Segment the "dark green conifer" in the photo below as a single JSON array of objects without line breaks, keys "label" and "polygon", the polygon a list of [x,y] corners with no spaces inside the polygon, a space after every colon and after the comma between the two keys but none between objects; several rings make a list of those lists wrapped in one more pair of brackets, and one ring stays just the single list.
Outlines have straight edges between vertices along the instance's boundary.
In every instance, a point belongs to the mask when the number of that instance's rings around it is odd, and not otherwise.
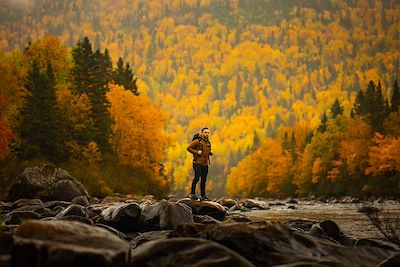
[{"label": "dark green conifer", "polygon": [[63,149],[60,128],[60,113],[56,105],[56,96],[54,88],[55,84],[54,75],[51,64],[49,64],[45,73],[40,72],[37,62],[33,61],[32,65],[27,77],[25,88],[29,91],[30,95],[26,97],[24,104],[20,111],[21,119],[17,128],[21,141],[21,158],[28,159],[38,157],[42,157],[52,162],[61,162],[63,155]]},{"label": "dark green conifer", "polygon": [[331,107],[331,114],[332,118],[334,118],[339,115],[343,115],[344,108],[341,105],[338,99],[335,99],[335,100],[332,106]]}]

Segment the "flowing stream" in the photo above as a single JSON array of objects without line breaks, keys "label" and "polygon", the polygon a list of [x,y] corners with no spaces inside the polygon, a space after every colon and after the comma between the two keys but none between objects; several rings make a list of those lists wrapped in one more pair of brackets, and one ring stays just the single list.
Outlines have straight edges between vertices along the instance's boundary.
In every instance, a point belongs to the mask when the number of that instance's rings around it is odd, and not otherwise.
[{"label": "flowing stream", "polygon": [[[248,216],[255,222],[262,221],[284,222],[288,220],[301,219],[316,221],[331,220],[337,223],[340,229],[344,232],[352,235],[356,238],[383,238],[383,236],[370,221],[367,216],[357,211],[360,208],[364,206],[370,206],[378,208],[382,211],[381,216],[397,222],[397,231],[400,236],[400,206],[399,202],[393,201],[385,201],[382,203],[371,203],[367,202],[359,203],[340,204],[322,203],[315,203],[308,201],[298,201],[298,204],[272,205],[270,205],[270,210],[255,210],[244,213]],[[294,206],[296,209],[288,209],[290,205]]]}]

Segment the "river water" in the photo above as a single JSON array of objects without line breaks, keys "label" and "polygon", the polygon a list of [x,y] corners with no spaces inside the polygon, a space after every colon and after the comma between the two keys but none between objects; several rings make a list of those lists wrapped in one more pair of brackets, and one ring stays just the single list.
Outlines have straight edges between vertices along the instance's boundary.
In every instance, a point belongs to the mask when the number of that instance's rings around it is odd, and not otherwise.
[{"label": "river water", "polygon": [[[284,222],[288,220],[299,219],[303,219],[315,221],[331,220],[337,223],[340,229],[345,233],[353,235],[356,238],[376,238],[380,239],[384,237],[372,224],[367,217],[367,216],[357,211],[360,208],[364,206],[370,206],[378,208],[382,211],[380,215],[389,218],[393,221],[397,221],[397,230],[400,236],[400,206],[399,202],[387,200],[382,203],[370,203],[366,202],[360,203],[339,203],[335,204],[327,203],[317,203],[309,201],[298,201],[298,204],[271,205],[269,210],[255,210],[248,212],[244,212],[253,221],[257,222],[261,221]],[[295,206],[295,209],[289,209],[289,205]]]}]

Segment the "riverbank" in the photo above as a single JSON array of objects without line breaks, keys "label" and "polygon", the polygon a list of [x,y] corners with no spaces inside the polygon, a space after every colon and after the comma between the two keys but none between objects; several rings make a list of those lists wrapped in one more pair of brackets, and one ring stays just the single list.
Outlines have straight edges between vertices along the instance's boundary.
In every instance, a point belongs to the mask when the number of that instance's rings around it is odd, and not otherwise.
[{"label": "riverbank", "polygon": [[[187,198],[180,199],[173,197],[162,200],[156,200],[149,196],[142,198],[120,195],[103,199],[89,199],[85,196],[79,196],[70,201],[51,201],[45,202],[39,199],[22,199],[12,202],[0,202],[0,209],[5,224],[0,239],[0,266],[13,267],[40,266],[192,266],[197,263],[203,266],[397,266],[395,265],[378,265],[392,256],[394,261],[399,262],[399,246],[383,240],[382,236],[367,235],[363,237],[361,229],[356,229],[357,221],[368,219],[355,209],[368,203],[325,203],[313,200],[289,200],[231,199],[223,198],[213,201],[194,201]],[[398,211],[398,201],[382,201],[381,206],[391,205]]]}]

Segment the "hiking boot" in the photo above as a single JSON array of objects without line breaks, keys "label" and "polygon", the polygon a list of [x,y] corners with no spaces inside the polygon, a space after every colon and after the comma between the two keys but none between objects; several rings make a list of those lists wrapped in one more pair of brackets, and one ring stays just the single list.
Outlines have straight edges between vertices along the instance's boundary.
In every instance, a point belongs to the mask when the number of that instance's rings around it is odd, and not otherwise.
[{"label": "hiking boot", "polygon": [[210,199],[206,196],[201,196],[200,199],[200,201],[210,201]]},{"label": "hiking boot", "polygon": [[192,194],[188,197],[192,200],[196,200],[199,198],[194,194]]}]

